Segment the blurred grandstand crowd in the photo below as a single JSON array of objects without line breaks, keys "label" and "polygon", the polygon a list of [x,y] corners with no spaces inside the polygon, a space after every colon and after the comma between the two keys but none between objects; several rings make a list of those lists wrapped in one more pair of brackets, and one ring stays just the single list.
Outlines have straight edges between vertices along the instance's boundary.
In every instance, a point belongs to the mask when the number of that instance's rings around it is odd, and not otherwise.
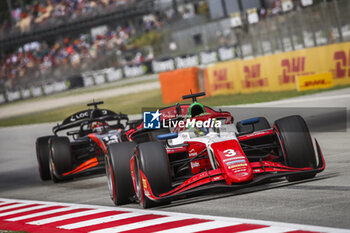
[{"label": "blurred grandstand crowd", "polygon": [[61,67],[55,71],[60,73],[55,76],[63,75],[67,69],[74,68],[87,68],[90,64],[104,56],[109,49],[116,48],[123,49],[126,45],[134,33],[131,27],[119,27],[114,30],[110,30],[103,34],[99,35],[94,38],[88,34],[81,35],[79,38],[72,38],[66,37],[60,41],[56,41],[51,47],[45,42],[34,42],[27,44],[16,51],[8,54],[5,57],[1,58],[0,77],[1,81],[11,80],[15,78],[22,78],[29,74],[34,77],[38,77],[52,72],[57,67]]},{"label": "blurred grandstand crowd", "polygon": [[11,12],[12,20],[4,20],[0,29],[0,33],[5,33],[18,30],[22,32],[28,32],[35,26],[44,26],[52,24],[54,25],[58,23],[66,17],[73,19],[80,16],[91,16],[103,12],[107,12],[120,6],[124,6],[132,3],[135,0],[48,0],[44,1],[35,1],[30,4],[24,6],[24,8],[18,7]]},{"label": "blurred grandstand crowd", "polygon": [[[10,52],[0,54],[0,85],[6,83],[6,86],[11,88],[15,79],[19,81],[25,77],[29,76],[34,80],[47,74],[52,74],[57,77],[64,75],[68,69],[76,69],[81,70],[86,68],[103,57],[110,49],[124,50],[131,41],[135,34],[135,28],[125,23],[115,27],[111,27],[95,36],[93,36],[89,33],[85,33],[78,36],[67,36],[53,41],[49,44],[45,41],[35,41],[24,45]],[[23,33],[28,32],[34,27],[42,27],[56,24],[65,17],[74,18],[82,16],[86,16],[90,17],[99,12],[107,12],[122,6],[127,6],[135,2],[135,0],[48,0],[40,2],[36,1],[31,4],[27,5],[23,8],[18,7],[12,11],[12,23],[5,19],[0,29],[0,37],[17,30]],[[167,14],[159,15],[153,14],[145,18],[142,23],[145,32],[154,29],[160,29],[162,26],[162,19],[171,20],[174,16],[174,12],[172,11]],[[138,64],[143,61],[143,57],[138,53],[133,63]],[[189,18],[193,15],[188,11],[184,11],[181,16],[184,18]]]},{"label": "blurred grandstand crowd", "polygon": [[[233,13],[241,12],[243,22],[248,20],[244,12],[252,8],[257,8],[257,17],[261,20],[266,19],[265,26],[267,38],[271,39],[271,30],[280,34],[280,24],[289,21],[284,18],[279,21],[267,20],[276,15],[283,15],[286,11],[281,4],[291,1],[289,11],[297,12],[302,6],[303,0],[204,0],[47,0],[7,0],[2,0],[0,4],[2,8],[7,7],[8,17],[0,16],[0,39],[9,38],[16,33],[20,37],[38,33],[37,29],[52,30],[54,36],[44,38],[39,36],[34,40],[4,48],[3,45],[0,54],[0,89],[14,89],[17,83],[26,84],[21,86],[28,88],[32,81],[54,79],[71,75],[84,71],[127,65],[140,64],[146,57],[140,53],[142,47],[137,47],[135,40],[140,38],[147,32],[155,30],[160,32],[163,42],[161,56],[155,58],[164,57],[170,52],[174,52],[175,56],[180,56],[207,50],[213,51],[222,46],[234,46],[237,41],[229,20]],[[134,13],[123,19],[101,23],[97,23],[97,16],[111,14],[121,14],[128,11],[134,12],[133,6],[141,6],[145,2],[150,2],[155,6],[141,16]],[[74,19],[91,19],[88,27],[75,29],[76,25],[68,32],[55,34],[55,27],[62,24],[69,26]],[[117,54],[135,48],[134,56],[126,64],[119,59],[109,59],[108,54]],[[241,27],[239,33],[243,35],[247,34],[247,38],[242,37],[241,42],[254,44],[248,39],[252,37],[246,24]],[[103,60],[109,60],[108,66],[93,66]],[[163,8],[157,7],[162,2],[169,2],[171,7]],[[173,42],[177,38],[187,46],[182,48],[179,42]],[[178,33],[176,37],[174,32],[179,29],[183,30],[183,34]],[[308,0],[307,2],[325,2],[322,0]],[[319,10],[314,10],[314,15],[320,15]],[[272,41],[270,47],[280,44]],[[99,26],[104,28],[97,30],[94,34],[92,29],[98,29]],[[226,5],[227,9],[218,6],[218,4]],[[191,26],[198,26],[196,30],[192,30]],[[227,23],[220,24],[225,18]],[[146,59],[152,59],[153,53]],[[185,28],[193,31],[188,33]],[[251,26],[250,30],[257,27]],[[228,7],[229,1],[232,6]],[[281,37],[280,41],[286,39]],[[179,5],[174,5],[177,1]],[[323,29],[323,25],[319,26]]]},{"label": "blurred grandstand crowd", "polygon": [[[6,54],[1,54],[0,61],[0,84],[15,78],[23,78],[29,74],[33,77],[38,77],[54,71],[59,73],[55,75],[55,77],[65,73],[65,69],[76,68],[84,68],[88,66],[105,55],[106,51],[115,48],[123,50],[132,37],[135,33],[134,29],[129,26],[117,26],[101,33],[93,38],[90,33],[84,34],[74,38],[66,37],[59,39],[50,45],[45,41],[37,41],[26,44],[13,51]],[[33,26],[39,27],[57,23],[61,19],[65,17],[74,18],[81,16],[92,16],[99,12],[106,12],[117,7],[132,4],[135,0],[49,0],[39,2],[35,1],[29,5],[25,5],[24,9],[18,7],[12,11],[12,24],[7,20],[4,21],[0,29],[0,36],[18,30],[25,32],[30,31]],[[157,20],[149,20],[144,22],[145,28],[149,30],[160,25]],[[60,68],[55,70],[56,66]]]}]

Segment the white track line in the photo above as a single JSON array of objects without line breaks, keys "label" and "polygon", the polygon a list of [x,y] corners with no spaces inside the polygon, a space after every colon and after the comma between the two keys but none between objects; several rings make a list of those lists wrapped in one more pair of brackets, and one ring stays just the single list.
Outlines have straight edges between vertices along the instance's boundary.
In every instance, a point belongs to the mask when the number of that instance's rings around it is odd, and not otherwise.
[{"label": "white track line", "polygon": [[150,220],[146,220],[139,222],[128,224],[110,228],[107,228],[90,232],[91,233],[112,233],[138,229],[142,230],[143,227],[146,227],[160,224],[165,223],[174,222],[172,221],[184,220],[188,218],[170,217],[161,217],[159,218]]},{"label": "white track line", "polygon": [[4,205],[10,204],[11,203],[5,202],[0,202],[0,207]]},{"label": "white track line", "polygon": [[9,219],[6,219],[6,221],[18,221],[27,219],[42,216],[57,213],[65,211],[74,210],[78,208],[72,206],[70,207],[65,207],[52,210],[50,210],[42,212],[26,215],[13,218]]},{"label": "white track line", "polygon": [[[132,215],[144,215],[149,214],[166,215],[172,217],[205,219],[209,220],[213,220],[213,222],[195,224],[195,231],[215,229],[216,228],[246,223],[247,224],[252,224],[265,225],[273,227],[279,227],[291,229],[297,229],[305,231],[309,231],[333,233],[350,233],[350,229],[344,229],[332,227],[326,227],[309,225],[278,222],[261,220],[248,219],[228,217],[224,217],[205,215],[192,214],[171,212],[167,211],[147,210],[126,208],[102,206],[96,205],[78,204],[53,202],[43,201],[35,201],[11,199],[0,198],[0,201],[11,203],[15,202],[29,204],[40,204],[52,206],[65,206],[65,208],[50,211],[51,213],[75,209],[83,208],[87,208],[100,209],[106,211],[120,211],[127,212]],[[38,216],[47,215],[49,211],[45,211],[45,212],[19,217],[11,219],[11,221],[18,221],[24,219]],[[161,232],[190,232],[187,227],[175,228],[175,230],[163,231]],[[96,220],[89,220],[89,222],[85,221],[80,223],[87,223],[92,225],[100,223],[94,223]],[[73,230],[73,224],[68,225],[60,227],[66,227],[71,226]],[[120,216],[124,214],[118,214],[114,216]],[[105,221],[108,217],[104,217]],[[101,220],[101,218],[97,220]]]},{"label": "white track line", "polygon": [[59,226],[58,228],[62,229],[66,229],[68,230],[80,228],[84,227],[91,226],[99,224],[106,223],[114,221],[126,219],[128,218],[141,216],[144,214],[138,213],[120,213],[122,214],[118,214],[110,216],[100,218],[89,220],[84,221],[76,223]]},{"label": "white track line", "polygon": [[3,207],[0,207],[0,211],[6,210],[14,208],[27,206],[31,204],[29,203],[18,203],[20,204],[15,204]]},{"label": "white track line", "polygon": [[35,210],[41,209],[49,206],[44,205],[40,205],[38,206],[30,207],[17,210],[15,210],[3,213],[0,213],[0,217],[10,215],[26,212],[34,210]]},{"label": "white track line", "polygon": [[99,213],[106,212],[103,210],[86,210],[88,211],[84,211],[68,214],[63,215],[49,218],[44,219],[30,222],[27,222],[27,224],[36,225],[41,225],[55,222],[72,218],[85,216]]},{"label": "white track line", "polygon": [[296,228],[279,227],[277,226],[270,226],[265,228],[250,230],[245,231],[243,232],[252,233],[283,233],[293,231],[299,230]]},{"label": "white track line", "polygon": [[185,226],[171,229],[167,230],[159,231],[156,233],[179,233],[177,232],[186,233],[192,233],[192,232],[208,230],[224,227],[236,225],[240,224],[241,223],[233,222],[225,222],[211,221],[213,222],[208,222],[200,223],[192,225]]}]

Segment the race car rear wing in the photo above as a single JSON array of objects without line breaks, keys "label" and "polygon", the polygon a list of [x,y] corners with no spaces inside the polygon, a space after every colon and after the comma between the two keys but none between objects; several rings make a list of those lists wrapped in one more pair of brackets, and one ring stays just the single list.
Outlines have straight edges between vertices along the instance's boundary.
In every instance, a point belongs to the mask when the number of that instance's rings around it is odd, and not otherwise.
[{"label": "race car rear wing", "polygon": [[[53,127],[52,131],[56,136],[59,131],[60,131],[68,129],[75,127],[80,127],[80,129],[76,131],[76,134],[80,134],[78,133],[82,132],[82,126],[92,122],[95,121],[117,121],[117,125],[121,124],[120,120],[121,121],[124,120],[128,122],[129,120],[128,116],[126,114],[118,113],[118,114],[113,112],[113,115],[106,115],[101,117],[93,118],[87,118],[89,119],[84,118],[80,120],[73,121],[68,123],[63,122],[62,124],[57,124],[57,125]],[[74,134],[69,134],[71,135],[75,134],[73,133]]]}]

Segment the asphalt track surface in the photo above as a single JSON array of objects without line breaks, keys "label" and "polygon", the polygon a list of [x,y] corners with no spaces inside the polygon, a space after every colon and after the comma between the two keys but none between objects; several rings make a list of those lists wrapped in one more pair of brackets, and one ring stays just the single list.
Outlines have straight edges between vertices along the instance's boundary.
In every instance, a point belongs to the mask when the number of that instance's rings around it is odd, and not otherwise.
[{"label": "asphalt track surface", "polygon": [[[283,178],[270,183],[243,189],[239,189],[227,192],[206,193],[202,195],[175,201],[168,205],[155,209],[174,212],[243,218],[303,224],[350,229],[350,168],[350,118],[350,89],[335,91],[258,105],[242,106],[234,109],[230,108],[237,120],[257,116],[266,116],[271,122],[277,118],[296,113],[305,115],[307,122],[311,125],[312,135],[317,138],[324,152],[326,163],[326,170],[311,180],[299,182],[289,183]],[[108,206],[114,206],[110,200],[105,176],[100,175],[78,178],[72,181],[55,184],[51,182],[42,182],[39,178],[35,154],[35,139],[40,136],[50,134],[52,124],[34,125],[0,128],[0,198],[7,198],[78,203]],[[123,207],[136,209],[141,208],[136,204],[130,204]],[[345,107],[343,109],[324,108],[326,107]],[[346,125],[342,121],[347,121]]]}]

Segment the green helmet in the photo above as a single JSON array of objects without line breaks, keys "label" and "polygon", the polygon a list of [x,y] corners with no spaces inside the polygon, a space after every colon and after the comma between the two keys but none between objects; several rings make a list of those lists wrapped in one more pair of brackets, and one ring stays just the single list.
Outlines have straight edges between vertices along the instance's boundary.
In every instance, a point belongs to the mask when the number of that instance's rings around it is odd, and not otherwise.
[{"label": "green helmet", "polygon": [[196,102],[195,102],[191,104],[188,111],[187,115],[193,117],[198,116],[204,113],[206,113],[205,107],[200,103]]}]

